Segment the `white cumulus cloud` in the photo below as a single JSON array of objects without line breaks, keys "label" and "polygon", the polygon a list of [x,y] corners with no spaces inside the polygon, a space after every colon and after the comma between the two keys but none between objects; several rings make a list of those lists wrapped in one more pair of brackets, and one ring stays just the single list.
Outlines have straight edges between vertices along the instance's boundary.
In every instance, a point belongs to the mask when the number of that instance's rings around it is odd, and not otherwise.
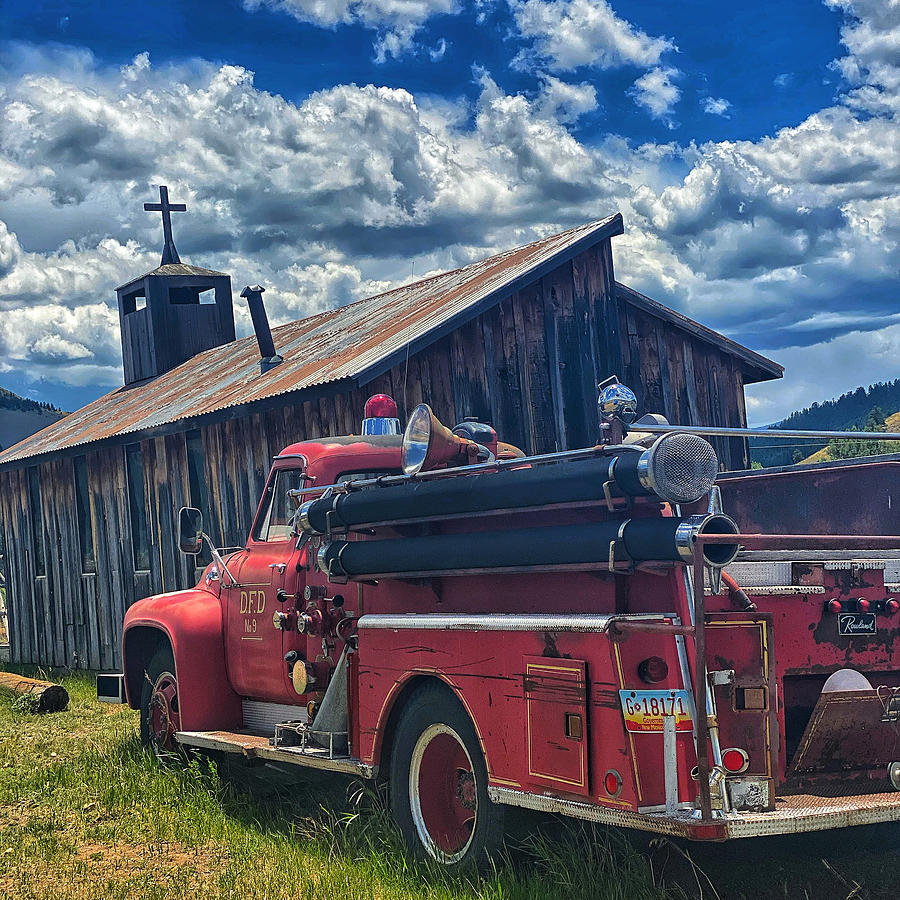
[{"label": "white cumulus cloud", "polygon": [[672,116],[673,110],[681,95],[681,90],[673,81],[680,74],[676,69],[669,67],[656,67],[647,72],[635,81],[632,87],[631,92],[637,104],[646,108],[654,118],[660,119],[670,126],[674,127]]},{"label": "white cumulus cloud", "polygon": [[534,52],[555,71],[571,71],[581,66],[590,66],[607,69],[629,64],[644,67],[657,66],[663,53],[674,48],[674,43],[668,38],[650,36],[616,14],[606,0],[511,0],[510,4],[518,28],[523,37],[534,38]]},{"label": "white cumulus cloud", "polygon": [[378,32],[375,43],[375,60],[383,63],[388,56],[398,58],[415,47],[415,36],[427,19],[440,14],[452,14],[459,11],[455,0],[244,0],[244,8],[252,12],[262,7],[287,14],[301,22],[332,28],[344,24],[360,24]]},{"label": "white cumulus cloud", "polygon": [[728,100],[721,98],[707,97],[703,99],[703,106],[704,112],[712,115],[727,116],[732,105]]}]

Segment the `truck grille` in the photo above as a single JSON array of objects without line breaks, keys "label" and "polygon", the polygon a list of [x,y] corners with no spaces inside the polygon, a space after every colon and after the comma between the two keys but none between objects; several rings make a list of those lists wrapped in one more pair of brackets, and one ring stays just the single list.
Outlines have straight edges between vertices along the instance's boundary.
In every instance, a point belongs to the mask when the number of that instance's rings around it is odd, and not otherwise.
[{"label": "truck grille", "polygon": [[257,735],[274,736],[276,725],[285,722],[308,721],[308,714],[305,706],[298,706],[243,699],[242,704],[244,730]]}]

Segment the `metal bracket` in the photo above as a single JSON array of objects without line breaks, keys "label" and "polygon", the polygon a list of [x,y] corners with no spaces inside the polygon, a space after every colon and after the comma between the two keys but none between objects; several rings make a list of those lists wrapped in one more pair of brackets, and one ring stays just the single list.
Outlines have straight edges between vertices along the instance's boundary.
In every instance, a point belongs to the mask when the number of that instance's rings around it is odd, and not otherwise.
[{"label": "metal bracket", "polygon": [[[634,561],[630,558],[625,550],[624,545],[619,539],[614,539],[609,543],[608,569],[611,573],[620,574],[633,574],[635,570]],[[615,558],[616,556],[616,547],[621,544],[622,551],[626,557],[626,561],[617,563]]]},{"label": "metal bracket", "polygon": [[900,687],[890,687],[882,685],[877,688],[877,695],[883,706],[883,713],[880,721],[886,723],[897,723],[900,719]]},{"label": "metal bracket", "polygon": [[[613,497],[611,491],[611,487],[615,485],[614,481],[606,480],[603,485],[603,491],[606,504],[609,511],[612,512],[626,511],[631,509],[633,505],[633,498],[629,497]],[[616,501],[619,501],[617,505]]]},{"label": "metal bracket", "polygon": [[735,680],[735,672],[731,669],[727,669],[725,670],[717,670],[709,671],[708,675],[711,685],[725,686],[733,684]]}]

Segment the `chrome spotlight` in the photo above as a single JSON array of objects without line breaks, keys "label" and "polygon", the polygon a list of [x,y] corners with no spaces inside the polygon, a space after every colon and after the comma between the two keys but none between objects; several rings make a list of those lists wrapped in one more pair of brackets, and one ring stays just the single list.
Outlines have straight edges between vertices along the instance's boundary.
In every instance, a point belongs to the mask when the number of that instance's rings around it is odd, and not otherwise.
[{"label": "chrome spotlight", "polygon": [[608,423],[617,419],[624,424],[631,424],[637,416],[637,398],[633,391],[625,385],[614,383],[601,388],[598,399],[598,409],[601,420]]}]

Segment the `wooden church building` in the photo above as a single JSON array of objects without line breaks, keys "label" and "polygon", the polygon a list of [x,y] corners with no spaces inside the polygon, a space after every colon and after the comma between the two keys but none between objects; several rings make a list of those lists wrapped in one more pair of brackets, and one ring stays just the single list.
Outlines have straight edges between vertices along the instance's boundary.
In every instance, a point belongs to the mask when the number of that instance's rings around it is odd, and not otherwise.
[{"label": "wooden church building", "polygon": [[[532,453],[592,445],[599,436],[596,383],[613,373],[636,391],[642,411],[661,412],[678,424],[746,425],[743,385],[782,376],[781,366],[615,281],[611,241],[624,230],[618,214],[397,289],[273,329],[274,351],[261,360],[256,337],[235,340],[230,276],[181,263],[172,240],[167,193],[161,189],[161,203],[147,206],[163,212],[165,245],[161,266],[117,289],[123,347],[124,385],[0,454],[0,552],[5,562],[12,661],[110,670],[121,666],[121,624],[127,607],[142,596],[195,584],[195,564],[176,550],[176,511],[185,504],[201,508],[210,537],[221,547],[243,545],[273,456],[285,445],[305,438],[359,432],[366,397],[381,391],[395,397],[402,417],[423,400],[450,426],[470,414],[493,424],[502,438]],[[748,467],[744,440],[720,440],[717,449],[726,470]]]}]

